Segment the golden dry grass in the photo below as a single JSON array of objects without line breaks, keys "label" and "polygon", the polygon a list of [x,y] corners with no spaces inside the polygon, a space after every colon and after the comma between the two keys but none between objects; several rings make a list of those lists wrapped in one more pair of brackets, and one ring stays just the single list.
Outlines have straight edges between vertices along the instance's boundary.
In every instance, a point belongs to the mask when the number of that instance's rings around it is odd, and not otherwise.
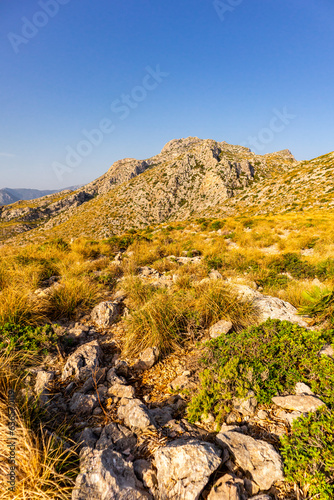
[{"label": "golden dry grass", "polygon": [[[29,354],[2,352],[0,356],[0,500],[70,500],[73,483],[73,478],[77,471],[77,458],[75,447],[70,450],[66,450],[61,439],[57,439],[55,434],[48,434],[43,427],[41,422],[37,423],[34,414],[36,410],[36,403],[28,402],[22,393],[24,368],[25,363],[32,360]],[[10,472],[13,465],[8,445],[9,439],[12,451],[15,442],[15,491],[10,490],[8,482]],[[11,427],[13,434],[10,433],[8,411],[9,405],[11,409]],[[15,403],[9,396],[11,390],[15,395]]]}]

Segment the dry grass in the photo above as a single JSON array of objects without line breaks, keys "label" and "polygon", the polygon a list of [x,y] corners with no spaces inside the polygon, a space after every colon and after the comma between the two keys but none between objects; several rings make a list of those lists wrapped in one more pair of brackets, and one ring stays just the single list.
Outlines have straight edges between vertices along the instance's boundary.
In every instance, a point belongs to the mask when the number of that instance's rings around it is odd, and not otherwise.
[{"label": "dry grass", "polygon": [[[22,396],[24,364],[32,361],[29,354],[22,355],[22,352],[17,354],[3,352],[0,356],[0,500],[7,500],[46,500],[50,499],[59,500],[70,500],[73,484],[73,477],[77,473],[76,454],[75,449],[68,450],[64,449],[63,442],[54,435],[46,433],[41,424],[37,425],[36,418],[36,405]],[[15,442],[15,491],[10,491],[8,487],[8,479],[12,464],[9,459],[8,439],[14,439],[9,430],[8,412],[9,402],[15,417],[15,428],[14,432]],[[14,403],[9,401],[9,390],[14,390],[16,398]]]},{"label": "dry grass", "polygon": [[169,290],[159,289],[155,290],[149,285],[142,285],[139,280],[132,280],[133,285],[130,292],[131,296],[129,304],[132,309],[131,314],[127,321],[128,325],[123,341],[124,352],[130,356],[135,356],[148,347],[158,347],[163,354],[171,352],[188,341],[194,342],[204,330],[222,318],[231,320],[234,328],[238,330],[256,322],[256,312],[250,303],[241,301],[233,291],[225,284],[219,280],[206,282],[199,285],[190,281],[186,274],[183,279],[177,281],[174,288]]}]

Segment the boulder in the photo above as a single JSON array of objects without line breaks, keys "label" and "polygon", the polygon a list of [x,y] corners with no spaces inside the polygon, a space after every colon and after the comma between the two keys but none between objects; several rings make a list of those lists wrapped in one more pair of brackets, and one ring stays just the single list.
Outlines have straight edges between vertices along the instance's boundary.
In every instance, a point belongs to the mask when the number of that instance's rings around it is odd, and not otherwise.
[{"label": "boulder", "polygon": [[37,372],[35,384],[35,392],[39,397],[40,403],[45,405],[48,401],[49,397],[48,390],[53,379],[54,379],[55,373],[54,371],[45,371],[41,370]]},{"label": "boulder", "polygon": [[155,453],[155,459],[157,471],[158,486],[161,498],[181,498],[184,500],[197,500],[208,481],[210,476],[221,464],[221,451],[213,444],[199,441],[195,439],[188,441],[182,439],[178,439],[159,449]]},{"label": "boulder", "polygon": [[121,402],[121,403],[118,409],[118,417],[124,421],[125,425],[135,432],[142,432],[151,427],[154,426],[154,423],[145,404],[138,399],[133,399],[127,400],[125,397]]},{"label": "boulder", "polygon": [[93,450],[85,447],[80,454],[80,473],[77,477],[75,487],[72,493],[72,500],[147,500],[152,497],[144,490],[142,485],[135,475],[132,463],[125,461],[121,454],[116,451],[109,448],[101,450]]},{"label": "boulder", "polygon": [[229,333],[233,326],[231,321],[221,320],[210,327],[209,331],[210,337],[214,339],[215,338],[219,337],[220,335]]},{"label": "boulder", "polygon": [[277,319],[283,321],[285,320],[303,327],[308,327],[308,325],[304,319],[299,315],[297,309],[289,303],[278,298],[262,294],[245,285],[234,285],[234,287],[238,293],[239,297],[245,300],[253,301],[252,302],[258,313],[260,322],[263,322],[270,318],[273,319]]},{"label": "boulder", "polygon": [[102,450],[110,447],[121,453],[125,452],[127,450],[132,453],[134,452],[136,446],[137,440],[134,434],[128,429],[120,424],[110,423],[104,427],[102,431],[99,439],[96,444],[96,449]]},{"label": "boulder", "polygon": [[143,351],[140,355],[138,360],[133,367],[133,369],[140,371],[142,371],[146,370],[150,368],[155,364],[159,357],[160,353],[159,354],[159,350],[156,346],[152,348],[148,348]]},{"label": "boulder", "polygon": [[70,411],[75,414],[82,416],[82,417],[90,415],[98,404],[98,400],[97,396],[93,395],[88,395],[77,392],[72,396],[69,406]]},{"label": "boulder", "polygon": [[244,481],[231,474],[226,474],[214,483],[207,500],[247,500],[248,496],[246,494],[244,487]]},{"label": "boulder", "polygon": [[108,395],[110,396],[114,396],[120,398],[125,398],[130,399],[135,397],[135,388],[130,385],[118,384],[120,383],[114,383],[108,390]]},{"label": "boulder", "polygon": [[65,381],[68,377],[73,377],[78,380],[85,380],[89,377],[94,375],[100,364],[102,356],[102,352],[98,342],[95,340],[91,342],[80,346],[68,359],[62,371],[62,381]]},{"label": "boulder", "polygon": [[112,302],[110,301],[106,301],[98,304],[93,310],[91,314],[91,318],[97,326],[104,328],[108,328],[115,323],[120,313],[120,306],[119,301]]},{"label": "boulder", "polygon": [[324,404],[320,399],[315,396],[306,394],[300,395],[292,395],[281,397],[273,397],[272,400],[273,403],[282,408],[290,410],[294,410],[303,413],[307,413],[315,411],[322,406],[324,406]]},{"label": "boulder", "polygon": [[283,474],[283,464],[281,458],[272,445],[264,441],[256,440],[251,437],[237,432],[232,431],[224,433],[219,433],[216,437],[216,441],[220,446],[228,448],[235,458],[236,463],[245,471],[250,473],[255,483],[263,490],[267,490],[277,481],[282,481],[284,477]]}]

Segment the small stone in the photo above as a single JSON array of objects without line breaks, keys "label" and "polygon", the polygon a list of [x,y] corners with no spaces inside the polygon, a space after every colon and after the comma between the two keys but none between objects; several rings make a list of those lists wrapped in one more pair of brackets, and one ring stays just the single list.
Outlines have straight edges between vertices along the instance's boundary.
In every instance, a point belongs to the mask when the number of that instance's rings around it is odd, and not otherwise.
[{"label": "small stone", "polygon": [[253,416],[255,412],[257,405],[257,401],[255,397],[254,398],[255,395],[253,391],[249,391],[246,398],[235,398],[233,401],[233,408],[244,416]]},{"label": "small stone", "polygon": [[325,404],[318,398],[314,396],[310,395],[291,395],[289,396],[277,397],[273,397],[272,400],[273,403],[282,408],[290,410],[295,410],[304,413],[315,411],[321,407]]},{"label": "small stone", "polygon": [[219,337],[220,335],[229,333],[230,331],[233,327],[232,321],[220,320],[212,326],[211,326],[209,330],[209,334],[212,339]]},{"label": "small stone", "polygon": [[298,382],[295,387],[295,391],[296,395],[314,395],[314,394],[309,386],[304,383],[300,382]]},{"label": "small stone", "polygon": [[140,354],[139,359],[135,365],[134,364],[133,369],[137,370],[142,371],[149,369],[155,364],[159,357],[160,353],[159,354],[159,349],[156,347],[151,348],[151,347],[145,350]]},{"label": "small stone", "polygon": [[98,304],[93,310],[91,314],[91,318],[95,323],[98,327],[107,328],[115,323],[120,313],[120,306],[118,301],[113,302],[109,301],[105,301]]},{"label": "small stone", "polygon": [[123,420],[126,426],[131,428],[135,432],[142,432],[147,429],[154,426],[154,424],[151,418],[148,410],[146,406],[138,399],[127,399],[123,398],[120,405],[118,409],[118,417]]},{"label": "small stone", "polygon": [[98,405],[98,398],[94,395],[85,395],[77,392],[73,396],[70,401],[69,408],[72,413],[82,416],[89,416],[92,412],[94,408]]},{"label": "small stone", "polygon": [[103,413],[103,409],[102,411],[101,407],[96,407],[93,411],[93,415],[98,416],[96,415],[101,415]]},{"label": "small stone", "polygon": [[268,417],[268,412],[267,412],[264,410],[259,410],[257,414],[257,417],[262,420],[266,420]]},{"label": "small stone", "polygon": [[320,350],[319,354],[322,355],[329,357],[334,358],[334,349],[332,345],[331,344],[327,344]]},{"label": "small stone", "polygon": [[215,482],[207,499],[208,500],[221,500],[225,499],[232,500],[247,500],[247,496],[245,492],[243,480],[238,478],[234,475],[226,474]]},{"label": "small stone", "polygon": [[108,390],[108,395],[117,397],[122,398],[126,398],[130,399],[135,397],[135,390],[132,386],[116,383],[115,384],[111,386]]}]

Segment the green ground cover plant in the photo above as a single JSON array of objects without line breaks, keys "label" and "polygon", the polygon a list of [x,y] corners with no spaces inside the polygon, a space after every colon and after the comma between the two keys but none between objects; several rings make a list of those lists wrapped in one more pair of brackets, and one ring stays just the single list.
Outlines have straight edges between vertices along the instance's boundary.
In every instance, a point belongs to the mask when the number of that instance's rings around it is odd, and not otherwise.
[{"label": "green ground cover plant", "polygon": [[332,500],[334,496],[334,415],[332,411],[324,407],[317,411],[299,419],[294,421],[291,434],[281,438],[281,447],[280,451],[283,457],[285,465],[285,474],[287,482],[296,483],[301,488],[306,498],[310,499],[327,500]]},{"label": "green ground cover plant", "polygon": [[199,392],[192,400],[188,409],[190,421],[196,421],[204,414],[212,412],[216,415],[218,422],[221,422],[231,409],[233,397],[245,397],[251,389],[254,393],[258,403],[270,403],[273,396],[287,392],[293,393],[296,382],[303,382],[309,384],[313,392],[319,395],[324,402],[331,406],[334,401],[334,361],[330,358],[318,355],[323,345],[332,341],[334,334],[333,330],[318,332],[310,331],[289,322],[276,320],[268,320],[259,326],[248,328],[240,332],[234,332],[221,336],[207,344],[207,352],[203,362],[206,367],[200,376],[201,384]]}]

